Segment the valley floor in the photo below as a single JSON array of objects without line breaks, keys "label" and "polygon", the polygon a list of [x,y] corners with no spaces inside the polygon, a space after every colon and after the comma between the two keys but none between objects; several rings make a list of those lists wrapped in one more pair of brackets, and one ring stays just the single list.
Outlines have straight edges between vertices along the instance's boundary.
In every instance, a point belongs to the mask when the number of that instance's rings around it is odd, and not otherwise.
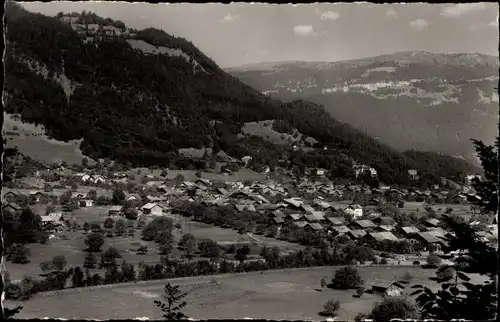
[{"label": "valley floor", "polygon": [[[188,294],[186,298],[188,306],[182,311],[190,317],[201,319],[234,319],[247,317],[269,319],[304,320],[323,320],[318,314],[325,302],[331,299],[340,300],[341,306],[337,320],[352,320],[359,312],[370,312],[374,304],[381,299],[378,295],[366,294],[361,298],[353,298],[354,290],[342,291],[327,289],[320,289],[320,279],[325,276],[331,278],[335,267],[320,267],[316,268],[293,269],[212,276],[189,277],[170,280],[172,284],[181,286]],[[154,305],[153,301],[161,297],[166,280],[121,284],[83,289],[73,289],[55,292],[36,294],[33,299],[23,303],[6,301],[8,308],[20,303],[25,308],[15,317],[24,319],[49,317],[54,318],[117,319],[131,319],[139,317],[161,318],[161,310]],[[427,279],[436,271],[412,267],[358,267],[367,289],[375,281],[392,281],[401,277],[408,271],[413,277],[405,292],[410,292],[411,285],[424,283],[435,289],[440,287]]]}]

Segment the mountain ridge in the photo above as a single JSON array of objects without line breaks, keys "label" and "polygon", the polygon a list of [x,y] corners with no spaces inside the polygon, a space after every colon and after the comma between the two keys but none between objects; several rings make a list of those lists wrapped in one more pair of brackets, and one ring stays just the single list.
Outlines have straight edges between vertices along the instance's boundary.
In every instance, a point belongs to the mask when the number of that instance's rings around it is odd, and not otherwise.
[{"label": "mountain ridge", "polygon": [[[441,176],[457,178],[474,169],[463,162],[435,156],[429,168],[429,156],[408,158],[345,124],[334,119],[319,105],[299,99],[283,102],[270,98],[225,72],[191,43],[154,28],[139,30],[127,29],[122,22],[102,18],[92,13],[62,14],[52,17],[31,13],[12,3],[6,6],[7,33],[6,70],[6,113],[19,115],[23,121],[43,125],[49,136],[62,141],[82,139],[81,151],[94,159],[108,158],[137,165],[153,165],[204,168],[207,160],[191,160],[180,155],[179,149],[211,147],[216,152],[221,150],[236,158],[251,155],[254,163],[277,165],[281,157],[288,157],[305,166],[325,165],[333,173],[340,173],[350,166],[340,155],[348,153],[352,160],[377,167],[384,182],[408,182],[407,169],[417,169],[432,181],[437,181]],[[307,154],[292,151],[291,146],[278,146],[256,136],[241,134],[246,123],[277,119],[281,125],[295,129],[305,136],[314,138],[319,149]],[[323,145],[329,145],[332,149],[321,153]],[[444,167],[450,162],[454,164],[450,167]]]},{"label": "mountain ridge", "polygon": [[482,54],[459,53],[447,54],[405,51],[392,54],[337,62],[298,62],[266,63],[225,70],[249,85],[272,97],[284,100],[305,99],[324,106],[336,120],[348,123],[400,151],[411,149],[445,153],[464,157],[470,162],[479,164],[469,140],[475,138],[491,143],[497,134],[498,94],[494,89],[498,82],[498,57]]}]

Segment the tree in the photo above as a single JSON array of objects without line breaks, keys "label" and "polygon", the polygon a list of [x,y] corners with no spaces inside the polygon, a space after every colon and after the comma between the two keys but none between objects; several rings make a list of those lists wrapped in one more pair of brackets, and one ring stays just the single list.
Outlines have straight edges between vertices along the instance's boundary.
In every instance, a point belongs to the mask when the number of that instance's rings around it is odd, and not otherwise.
[{"label": "tree", "polygon": [[65,256],[61,255],[57,255],[53,257],[51,262],[52,266],[52,268],[58,271],[63,271],[65,268],[67,264],[67,260],[66,260]]},{"label": "tree", "polygon": [[89,162],[88,158],[85,157],[83,158],[81,163],[84,168],[87,168],[89,163]]},{"label": "tree", "polygon": [[84,268],[93,269],[95,266],[97,262],[97,261],[93,253],[89,252],[85,258],[84,263]]},{"label": "tree", "polygon": [[126,230],[126,223],[124,219],[120,219],[116,221],[114,229],[115,229],[115,234],[118,236],[123,236]]},{"label": "tree", "polygon": [[197,249],[197,244],[196,239],[193,235],[189,234],[187,234],[183,236],[183,237],[187,235],[189,236],[185,239],[184,238],[183,246],[184,256],[189,260],[193,258],[195,253]]},{"label": "tree", "polygon": [[340,308],[340,302],[337,300],[328,300],[323,306],[323,311],[319,314],[323,316],[328,316],[332,317],[335,316]]},{"label": "tree", "polygon": [[321,288],[325,288],[327,285],[328,284],[326,278],[324,277],[322,277],[320,281],[321,287]]},{"label": "tree", "polygon": [[97,198],[97,191],[95,190],[90,190],[88,194],[88,198],[95,201]]},{"label": "tree", "polygon": [[82,225],[82,229],[86,232],[88,232],[90,230],[90,226],[88,222],[84,222],[83,227]]},{"label": "tree", "polygon": [[159,244],[159,248],[160,254],[168,257],[168,255],[172,252],[173,248],[173,237],[171,232],[162,232],[160,236],[157,241]]},{"label": "tree", "polygon": [[114,223],[115,221],[110,217],[108,217],[104,222],[104,228],[108,229],[112,229],[114,227]]},{"label": "tree", "polygon": [[2,319],[12,319],[14,315],[18,314],[22,309],[23,308],[22,306],[18,306],[13,309],[8,309],[10,308],[3,307],[3,316],[0,317]]},{"label": "tree", "polygon": [[247,257],[250,252],[250,249],[248,245],[244,245],[236,250],[235,259],[239,261],[241,263],[245,261]]},{"label": "tree", "polygon": [[167,169],[163,169],[160,175],[162,177],[167,177],[168,176],[168,172]]},{"label": "tree", "polygon": [[163,317],[167,320],[174,320],[185,319],[188,317],[180,311],[183,308],[188,304],[184,299],[188,293],[181,292],[178,285],[174,286],[170,285],[170,283],[166,283],[164,291],[164,298],[167,302],[166,303],[156,300],[153,302],[163,311]]},{"label": "tree", "polygon": [[99,233],[92,233],[87,236],[85,240],[85,244],[87,247],[87,251],[90,252],[99,252],[104,243],[104,237]]},{"label": "tree", "polygon": [[125,218],[129,220],[137,220],[138,216],[138,211],[132,208],[126,208],[124,211]]},{"label": "tree", "polygon": [[365,290],[365,288],[363,287],[358,287],[356,291],[356,295],[359,297],[360,297],[364,294]]},{"label": "tree", "polygon": [[79,266],[76,266],[73,271],[72,280],[72,287],[74,288],[83,287],[84,285],[84,274],[82,270]]},{"label": "tree", "polygon": [[142,231],[142,239],[146,241],[150,241],[157,240],[161,232],[172,232],[173,224],[172,219],[164,217],[156,217],[144,227]]},{"label": "tree", "polygon": [[355,289],[363,285],[363,282],[360,275],[356,268],[348,266],[346,267],[340,268],[335,271],[334,277],[332,280],[332,287],[335,289],[347,290],[348,289]]},{"label": "tree", "polygon": [[123,261],[121,266],[121,270],[124,278],[126,281],[135,281],[136,279],[136,274],[135,270],[134,265],[126,263],[127,262]]},{"label": "tree", "polygon": [[[414,285],[415,291],[410,295],[418,295],[416,301],[421,310],[423,319],[447,320],[454,319],[477,320],[495,320],[497,305],[497,291],[496,286],[498,277],[497,266],[497,254],[495,249],[483,241],[476,228],[470,226],[465,223],[454,220],[452,216],[443,215],[442,219],[448,232],[443,239],[446,245],[443,249],[443,258],[453,259],[455,272],[454,276],[442,276],[442,271],[448,269],[444,265],[437,270],[436,277],[430,278],[441,284],[441,290],[434,292],[423,285]],[[496,152],[494,147],[486,147],[482,142],[474,141],[479,158],[482,164],[486,180],[482,182],[476,179],[473,184],[481,198],[472,201],[482,209],[483,214],[487,215],[496,210],[498,205],[497,181],[498,147],[499,142],[497,137],[496,144]],[[466,273],[474,273],[488,276],[489,280],[481,284],[472,284]],[[454,259],[450,253],[458,250],[458,256]]]},{"label": "tree", "polygon": [[11,263],[22,264],[26,264],[30,262],[27,257],[29,253],[29,250],[22,244],[14,244],[8,252],[6,260],[13,262]]},{"label": "tree", "polygon": [[198,244],[198,247],[200,251],[200,256],[209,258],[213,260],[219,258],[220,254],[220,248],[218,244],[214,241],[210,239],[203,239],[205,240],[201,240]]},{"label": "tree", "polygon": [[124,191],[121,189],[114,189],[113,192],[112,200],[113,204],[118,205],[122,204],[125,200],[126,197]]},{"label": "tree", "polygon": [[177,185],[181,185],[185,180],[184,176],[182,174],[178,174],[174,179],[174,180],[176,184]]},{"label": "tree", "polygon": [[405,299],[403,298],[392,298],[388,297],[383,299],[383,300],[375,305],[371,313],[370,319],[371,319],[377,322],[388,321],[392,319],[419,319],[418,312],[416,307]]},{"label": "tree", "polygon": [[496,213],[498,209],[498,192],[499,188],[498,181],[498,159],[500,142],[498,137],[497,137],[494,145],[490,146],[485,145],[483,142],[476,140],[472,140],[483,169],[485,180],[473,179],[473,186],[477,194],[481,199],[474,202],[482,209],[484,213]]},{"label": "tree", "polygon": [[442,261],[440,257],[439,259],[439,256],[435,254],[429,254],[427,258],[427,263],[430,267],[437,268],[441,263]]}]

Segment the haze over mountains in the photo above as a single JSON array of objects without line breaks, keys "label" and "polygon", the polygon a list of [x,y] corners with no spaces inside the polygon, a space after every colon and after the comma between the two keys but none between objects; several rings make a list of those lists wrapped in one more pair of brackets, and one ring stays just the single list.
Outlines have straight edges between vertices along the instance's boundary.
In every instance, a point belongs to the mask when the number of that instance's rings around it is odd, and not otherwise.
[{"label": "haze over mountains", "polygon": [[438,152],[463,157],[472,162],[477,162],[473,148],[469,143],[471,138],[480,139],[491,144],[498,131],[498,93],[496,89],[498,82],[498,57],[479,54],[438,54],[421,51],[409,51],[363,59],[334,62],[279,62],[254,64],[225,69],[249,85],[270,96],[285,100],[304,99],[324,106],[334,118],[353,126],[399,150],[413,149]]},{"label": "haze over mountains", "polygon": [[[60,141],[81,140],[81,151],[92,159],[107,158],[136,166],[160,165],[165,167],[192,168],[204,168],[220,150],[237,159],[251,155],[254,165],[276,166],[280,163],[302,167],[322,167],[339,177],[351,175],[353,161],[376,167],[382,182],[407,183],[409,169],[417,169],[429,183],[439,181],[441,176],[458,180],[466,173],[474,171],[467,163],[444,156],[426,153],[401,154],[369,136],[330,116],[321,106],[301,100],[284,103],[270,98],[244,83],[220,69],[217,64],[186,39],[175,37],[161,30],[153,28],[138,30],[128,28],[123,22],[101,17],[89,12],[66,14],[61,13],[54,17],[31,13],[10,2],[6,9],[7,23],[6,84],[5,96],[7,113],[17,115],[22,121],[42,125],[48,136]],[[308,152],[295,152],[286,139],[283,143],[271,142],[267,136],[258,135],[254,130],[267,121],[278,120],[278,122],[267,122],[280,137],[288,134],[313,150]],[[186,157],[179,152],[191,148],[208,150],[201,160]]]}]

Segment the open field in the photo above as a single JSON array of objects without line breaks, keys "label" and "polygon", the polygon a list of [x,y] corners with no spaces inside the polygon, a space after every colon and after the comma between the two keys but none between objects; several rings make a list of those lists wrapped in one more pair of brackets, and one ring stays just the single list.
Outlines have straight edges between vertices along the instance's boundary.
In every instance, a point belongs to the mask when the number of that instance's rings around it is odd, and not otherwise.
[{"label": "open field", "polygon": [[[294,269],[225,275],[182,278],[169,281],[180,286],[189,293],[187,297],[188,305],[183,311],[192,318],[208,319],[212,318],[231,319],[248,317],[269,319],[320,320],[318,313],[327,300],[336,299],[342,304],[337,320],[352,320],[358,312],[368,312],[381,297],[365,293],[361,299],[353,298],[354,291],[318,290],[322,276],[331,277],[335,268],[331,267],[316,268]],[[146,317],[153,319],[159,319],[161,312],[152,302],[162,294],[164,285],[167,281],[163,280],[63,291],[35,295],[32,300],[22,303],[24,308],[17,318],[40,318],[44,317],[65,318],[108,319]],[[434,274],[434,270],[426,270],[419,268],[377,267],[360,267],[359,271],[368,289],[374,280],[393,281],[408,272],[414,277],[405,291],[412,285],[425,283],[435,289],[440,287],[427,279]],[[17,303],[6,301],[9,307]],[[474,283],[480,281],[473,278]]]},{"label": "open field", "polygon": [[17,135],[5,135],[7,139],[7,146],[12,147],[16,146],[25,154],[38,161],[51,163],[58,161],[64,161],[70,164],[80,164],[84,156],[79,148],[81,141],[75,140],[68,142],[63,142],[48,138],[45,134],[43,127],[28,123],[24,123],[19,120],[15,120],[11,114],[4,113],[4,131],[20,133]]}]

